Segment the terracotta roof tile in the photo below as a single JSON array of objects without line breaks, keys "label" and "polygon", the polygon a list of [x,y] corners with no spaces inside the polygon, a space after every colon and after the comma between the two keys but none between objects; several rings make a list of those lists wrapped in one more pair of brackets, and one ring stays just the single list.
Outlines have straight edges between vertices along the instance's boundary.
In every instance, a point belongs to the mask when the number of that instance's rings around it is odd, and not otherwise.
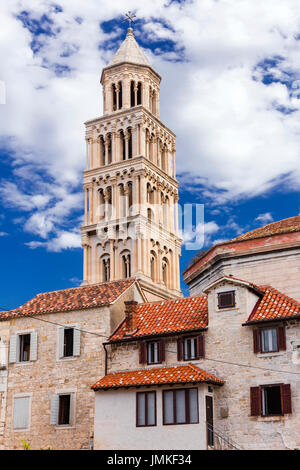
[{"label": "terracotta roof tile", "polygon": [[266,321],[283,320],[291,318],[300,317],[300,302],[296,301],[296,300],[289,297],[270,286],[260,286],[260,289],[264,291],[262,299],[257,303],[247,321],[246,324],[259,322],[262,321]]},{"label": "terracotta roof tile", "polygon": [[254,239],[256,238],[267,237],[280,234],[300,231],[300,215],[292,217],[271,223],[259,228],[253,230],[239,236],[225,243],[227,243]]},{"label": "terracotta roof tile", "polygon": [[[180,299],[138,304],[136,307],[136,323],[137,331],[130,337],[139,337],[152,335],[173,333],[191,330],[206,328],[208,321],[208,310],[207,297],[202,295],[193,297],[181,298]],[[110,338],[111,341],[119,340],[127,338],[125,321],[124,320]]]},{"label": "terracotta roof tile", "polygon": [[223,385],[224,381],[202,370],[193,364],[189,363],[190,364],[171,367],[163,367],[130,371],[111,373],[103,377],[95,384],[91,387],[94,391],[121,388],[155,385],[178,384],[205,383],[210,383],[218,385]]},{"label": "terracotta roof tile", "polygon": [[36,315],[47,313],[52,313],[93,308],[108,305],[112,303],[126,290],[136,281],[133,279],[122,280],[85,286],[43,293],[37,295],[29,301],[16,309],[10,311],[0,312],[0,320],[4,320],[16,317]]}]

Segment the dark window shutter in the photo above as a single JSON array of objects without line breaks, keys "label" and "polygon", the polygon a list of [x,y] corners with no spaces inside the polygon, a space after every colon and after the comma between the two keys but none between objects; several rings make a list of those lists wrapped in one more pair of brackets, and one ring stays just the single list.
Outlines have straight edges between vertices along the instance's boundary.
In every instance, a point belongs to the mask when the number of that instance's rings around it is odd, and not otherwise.
[{"label": "dark window shutter", "polygon": [[259,329],[254,329],[253,332],[253,341],[254,353],[258,353],[261,352],[261,340],[260,342],[261,333]]},{"label": "dark window shutter", "polygon": [[197,357],[200,358],[204,358],[205,356],[204,335],[199,335],[197,338]]},{"label": "dark window shutter", "polygon": [[277,328],[278,346],[278,350],[286,350],[286,341],[285,328],[284,326],[280,326]]},{"label": "dark window shutter", "polygon": [[145,364],[147,361],[147,343],[145,341],[141,341],[139,345],[139,363],[141,364]]},{"label": "dark window shutter", "polygon": [[165,360],[165,341],[163,340],[162,339],[159,343],[159,362],[164,362]]},{"label": "dark window shutter", "polygon": [[282,409],[282,413],[285,414],[292,413],[291,394],[291,389],[290,384],[282,384],[281,387],[281,393]]},{"label": "dark window shutter", "polygon": [[261,415],[261,391],[260,387],[251,387],[250,390],[250,400],[251,412],[251,416],[257,416]]},{"label": "dark window shutter", "polygon": [[177,357],[178,361],[182,361],[183,359],[183,339],[181,338],[180,337],[177,341]]}]

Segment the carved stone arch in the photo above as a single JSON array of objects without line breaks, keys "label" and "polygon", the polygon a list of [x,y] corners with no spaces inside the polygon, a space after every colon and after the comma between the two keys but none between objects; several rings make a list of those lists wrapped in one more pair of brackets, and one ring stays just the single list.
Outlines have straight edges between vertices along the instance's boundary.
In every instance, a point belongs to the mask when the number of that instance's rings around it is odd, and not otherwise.
[{"label": "carved stone arch", "polygon": [[124,249],[120,254],[120,260],[121,264],[120,269],[122,279],[123,278],[127,278],[131,277],[132,265],[131,254],[130,250],[126,249]]}]

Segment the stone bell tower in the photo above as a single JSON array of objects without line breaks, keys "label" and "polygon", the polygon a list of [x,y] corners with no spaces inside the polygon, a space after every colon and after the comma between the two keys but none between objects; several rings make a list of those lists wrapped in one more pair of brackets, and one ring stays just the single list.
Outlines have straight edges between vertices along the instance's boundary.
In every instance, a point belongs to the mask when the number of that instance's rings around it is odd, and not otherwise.
[{"label": "stone bell tower", "polygon": [[175,178],[175,134],[159,120],[159,87],[161,78],[152,67],[144,53],[135,40],[132,28],[129,28],[125,39],[107,67],[103,69],[101,79],[103,90],[103,116],[86,122],[86,168],[84,172],[85,220],[82,230],[82,245],[84,249],[84,285],[131,277],[138,279],[148,300],[155,300],[181,296],[179,262],[181,251],[181,240],[178,234],[178,183]]}]

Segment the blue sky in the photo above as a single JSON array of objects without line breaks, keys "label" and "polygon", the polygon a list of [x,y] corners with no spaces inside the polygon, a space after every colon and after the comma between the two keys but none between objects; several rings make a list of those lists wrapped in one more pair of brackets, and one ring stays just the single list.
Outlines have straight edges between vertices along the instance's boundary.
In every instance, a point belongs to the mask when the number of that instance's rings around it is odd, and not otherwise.
[{"label": "blue sky", "polygon": [[[241,0],[168,2],[157,0],[141,7],[140,2],[129,0],[127,7],[136,12],[139,19],[135,26],[136,38],[163,79],[161,89],[161,120],[177,134],[177,170],[180,183],[180,203],[199,203],[205,206],[205,248],[218,241],[229,239],[266,223],[299,214],[300,138],[300,54],[299,50],[300,18],[296,0],[266,0]],[[124,8],[123,2],[64,0],[12,0],[0,6],[1,43],[0,60],[5,66],[0,78],[6,89],[6,103],[0,105],[0,196],[1,200],[0,237],[2,259],[0,308],[13,308],[33,297],[36,293],[78,285],[82,277],[82,255],[78,228],[82,221],[83,201],[81,185],[85,158],[83,121],[102,114],[101,92],[99,82],[101,71],[124,38],[127,25],[121,21]],[[196,252],[183,247],[181,271],[185,269]]]}]

